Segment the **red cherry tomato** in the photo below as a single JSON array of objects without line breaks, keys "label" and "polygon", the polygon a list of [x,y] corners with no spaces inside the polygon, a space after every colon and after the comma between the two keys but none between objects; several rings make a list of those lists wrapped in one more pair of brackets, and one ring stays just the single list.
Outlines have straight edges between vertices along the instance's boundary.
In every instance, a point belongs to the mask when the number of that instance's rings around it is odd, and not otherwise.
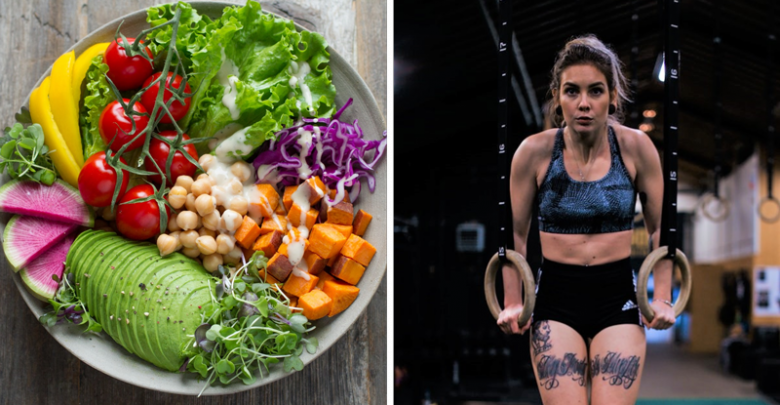
[{"label": "red cherry tomato", "polygon": [[[110,205],[114,192],[117,181],[117,175],[115,170],[110,166],[106,160],[106,153],[101,151],[94,154],[88,158],[81,170],[78,177],[78,187],[83,200],[88,204],[95,207],[105,207]],[[123,170],[123,178],[120,190],[116,200],[119,201],[126,192],[130,175],[127,171]],[[120,161],[126,165],[126,161],[120,157]]]},{"label": "red cherry tomato", "polygon": [[[160,82],[158,82],[144,92],[141,98],[141,102],[150,114],[153,110],[160,86]],[[187,113],[190,107],[191,102],[191,98],[187,97],[184,104],[175,100],[170,106],[169,110],[175,121],[182,119]],[[163,100],[167,104],[172,96],[171,88],[179,89],[183,80],[182,76],[176,75],[172,80],[173,72],[168,72]],[[141,87],[145,88],[160,76],[160,71],[147,78]],[[171,123],[170,115],[164,113],[160,121],[162,123]],[[185,86],[185,93],[191,93],[189,82]]]},{"label": "red cherry tomato", "polygon": [[[127,191],[123,197],[117,210],[116,218],[118,231],[124,236],[130,239],[137,240],[145,240],[157,235],[160,233],[160,215],[158,203],[154,200],[139,203],[121,204],[125,202],[140,198],[144,198],[154,194],[154,190],[152,186],[148,184],[143,184],[134,187]],[[170,217],[170,209],[166,207],[166,211]]]},{"label": "red cherry tomato", "polygon": [[[140,55],[128,57],[124,48],[117,43],[117,41],[112,41],[104,53],[104,61],[109,67],[107,74],[119,91],[138,89],[143,83],[153,73],[153,65]],[[154,57],[148,48],[144,48],[149,57]],[[130,44],[135,43],[135,38],[126,38]]]},{"label": "red cherry tomato", "polygon": [[[134,115],[133,119],[135,122],[135,131],[132,131],[132,122],[118,101],[112,101],[102,112],[99,122],[99,132],[104,141],[112,150],[116,151],[126,144],[131,142],[140,133],[145,129],[149,121],[149,116],[140,116]],[[142,146],[145,140],[143,136],[139,136],[125,151],[130,151]],[[136,102],[133,106],[133,110],[140,113],[148,113],[142,104]],[[130,99],[122,99],[126,104],[129,103]]]},{"label": "red cherry tomato", "polygon": [[[178,177],[182,175],[186,175],[192,177],[198,168],[188,160],[180,151],[176,151],[171,164],[170,177],[167,182],[169,186],[173,185]],[[156,163],[165,174],[166,171],[166,164],[170,150],[169,145],[159,139],[152,138],[149,149],[150,154]],[[184,150],[197,161],[198,155],[195,147],[192,143],[184,146]],[[168,139],[175,139],[177,132],[173,130],[160,131],[161,136]],[[147,158],[145,162],[145,167],[147,171],[157,173],[157,169],[152,161]],[[153,175],[148,177],[158,185],[161,183],[161,175]],[[183,140],[188,140],[191,138],[186,134],[182,135]]]}]

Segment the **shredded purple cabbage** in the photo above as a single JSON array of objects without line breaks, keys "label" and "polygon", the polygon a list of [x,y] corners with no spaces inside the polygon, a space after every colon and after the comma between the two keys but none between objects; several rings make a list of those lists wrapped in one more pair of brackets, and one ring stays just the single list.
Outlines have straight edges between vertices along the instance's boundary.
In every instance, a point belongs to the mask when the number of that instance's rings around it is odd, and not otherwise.
[{"label": "shredded purple cabbage", "polygon": [[[350,106],[354,100],[350,99],[332,118],[304,119],[302,124],[285,129],[275,134],[276,139],[270,141],[267,146],[256,158],[253,163],[255,169],[264,168],[258,174],[258,183],[273,183],[277,188],[301,183],[306,179],[300,177],[298,170],[303,166],[300,158],[302,146],[297,142],[300,137],[299,130],[312,132],[312,144],[303,156],[311,172],[310,176],[318,176],[329,189],[349,193],[350,201],[354,203],[360,194],[360,179],[365,178],[371,192],[375,192],[376,182],[373,172],[386,149],[387,135],[385,130],[381,140],[365,140],[363,132],[356,119],[352,124],[341,122],[339,118],[346,108]],[[320,129],[320,137],[316,135],[315,126]],[[326,197],[330,205],[337,202]]]}]

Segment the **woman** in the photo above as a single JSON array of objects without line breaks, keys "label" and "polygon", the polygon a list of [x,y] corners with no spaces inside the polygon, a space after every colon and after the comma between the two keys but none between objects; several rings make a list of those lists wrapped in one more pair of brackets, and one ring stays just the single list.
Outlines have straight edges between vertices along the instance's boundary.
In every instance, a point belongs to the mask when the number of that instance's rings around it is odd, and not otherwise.
[{"label": "woman", "polygon": [[544,261],[538,273],[536,306],[531,320],[525,325],[518,325],[516,319],[522,308],[522,282],[513,268],[504,267],[505,305],[497,323],[505,333],[523,333],[531,327],[531,355],[538,384],[544,404],[588,404],[588,381],[591,381],[591,404],[632,404],[636,402],[645,356],[646,342],[643,326],[665,330],[676,322],[671,302],[672,264],[664,260],[654,269],[655,295],[651,305],[656,315],[651,323],[641,316],[636,305],[636,281],[629,261],[636,194],[641,198],[646,226],[656,248],[659,242],[663,186],[663,180],[659,156],[650,138],[643,132],[619,125],[619,113],[628,99],[626,81],[616,54],[593,35],[570,40],[559,54],[552,73],[551,93],[552,121],[561,128],[547,130],[524,140],[513,157],[510,180],[515,250],[525,256],[527,238],[534,206],[538,205],[540,237]]}]

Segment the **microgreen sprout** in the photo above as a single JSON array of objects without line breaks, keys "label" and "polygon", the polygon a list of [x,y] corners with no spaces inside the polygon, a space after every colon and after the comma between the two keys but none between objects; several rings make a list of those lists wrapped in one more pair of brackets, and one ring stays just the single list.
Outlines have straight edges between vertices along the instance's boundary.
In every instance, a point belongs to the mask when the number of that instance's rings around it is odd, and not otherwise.
[{"label": "microgreen sprout", "polygon": [[74,286],[74,274],[68,273],[60,281],[60,285],[54,299],[48,300],[52,308],[39,318],[39,321],[46,326],[51,326],[63,324],[68,322],[78,325],[88,325],[84,332],[100,333],[102,330],[102,326],[90,316],[84,303],[79,299]]},{"label": "microgreen sprout", "polygon": [[212,294],[210,303],[204,306],[201,314],[203,321],[192,336],[191,346],[195,349],[195,355],[189,358],[187,370],[198,374],[207,381],[203,390],[217,381],[227,385],[238,378],[247,385],[255,382],[257,373],[262,377],[268,373],[271,365],[282,362],[284,371],[301,370],[303,366],[300,356],[304,349],[309,353],[316,353],[318,343],[315,337],[307,338],[303,336],[314,329],[304,315],[292,312],[289,299],[278,286],[272,286],[259,276],[259,269],[267,270],[267,260],[261,251],[257,251],[243,266],[235,270],[221,265],[218,272],[222,279],[215,282],[216,296]]}]

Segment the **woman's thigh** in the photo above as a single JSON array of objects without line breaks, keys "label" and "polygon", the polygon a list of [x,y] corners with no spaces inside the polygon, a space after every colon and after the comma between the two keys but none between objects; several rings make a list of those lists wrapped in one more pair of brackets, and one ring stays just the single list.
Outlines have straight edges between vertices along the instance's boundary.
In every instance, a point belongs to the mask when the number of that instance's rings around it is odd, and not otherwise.
[{"label": "woman's thigh", "polygon": [[634,404],[637,399],[643,369],[646,359],[646,342],[644,328],[638,325],[622,324],[609,327],[599,332],[593,339],[590,345],[590,369],[592,378],[591,405],[611,405]]},{"label": "woman's thigh", "polygon": [[587,374],[587,347],[581,335],[572,328],[560,322],[544,320],[536,322],[532,325],[530,340],[532,363],[544,405],[573,404],[587,404],[586,378]]}]

